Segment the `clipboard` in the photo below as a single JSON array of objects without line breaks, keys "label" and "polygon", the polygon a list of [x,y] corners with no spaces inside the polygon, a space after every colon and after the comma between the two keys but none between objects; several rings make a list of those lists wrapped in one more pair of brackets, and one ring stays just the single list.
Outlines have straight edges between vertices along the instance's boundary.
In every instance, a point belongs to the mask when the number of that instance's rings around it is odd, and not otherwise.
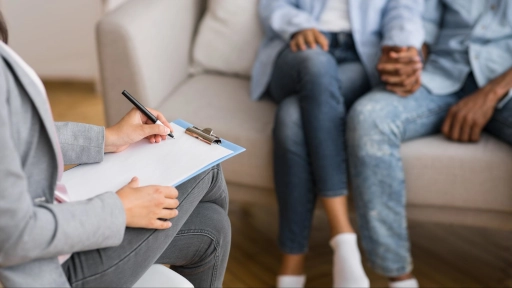
[{"label": "clipboard", "polygon": [[67,188],[69,201],[77,201],[89,199],[107,191],[114,192],[128,183],[133,176],[139,177],[141,186],[152,185],[177,186],[220,163],[245,151],[244,148],[215,135],[211,129],[201,129],[181,119],[172,122],[175,132],[176,139],[168,139],[158,144],[151,144],[143,140],[133,144],[124,151],[119,153],[109,153],[105,155],[103,162],[90,164],[82,164],[64,172],[62,182]]},{"label": "clipboard", "polygon": [[[221,163],[228,159],[233,157],[245,151],[246,149],[222,138],[216,137],[222,141],[218,142],[212,141],[211,145],[219,145],[227,149],[232,151],[233,153],[218,160],[214,162],[193,174],[188,178],[178,182],[177,186],[199,174],[215,166],[216,165]],[[183,128],[187,131],[187,129],[192,128],[199,128],[181,119],[177,119],[171,123],[173,123]],[[204,128],[203,130],[209,129],[213,132],[212,128]],[[194,137],[190,133],[189,136]],[[200,139],[197,140],[205,142]],[[216,136],[218,135],[213,135]]]}]

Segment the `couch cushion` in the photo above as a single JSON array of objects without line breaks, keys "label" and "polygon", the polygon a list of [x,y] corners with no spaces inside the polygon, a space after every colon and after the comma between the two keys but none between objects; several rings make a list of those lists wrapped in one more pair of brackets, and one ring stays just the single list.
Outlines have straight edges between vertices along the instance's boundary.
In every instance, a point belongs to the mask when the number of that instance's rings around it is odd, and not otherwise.
[{"label": "couch cushion", "polygon": [[246,76],[250,76],[253,64],[256,58],[257,52],[263,37],[263,33],[258,16],[258,0],[209,0],[207,10],[199,26],[193,49],[193,71],[200,72],[204,70]]},{"label": "couch cushion", "polygon": [[[401,151],[404,163],[409,204],[478,209],[512,212],[512,147],[488,135],[484,135],[483,139],[477,144],[463,144],[447,141],[442,136],[436,135],[404,143]],[[182,118],[200,127],[212,127],[216,134],[245,147],[247,151],[227,161],[222,165],[228,182],[265,188],[273,188],[272,151],[272,129],[275,110],[275,105],[269,101],[252,102],[249,98],[249,80],[227,76],[203,74],[191,78],[179,87],[160,108],[170,119]]]},{"label": "couch cushion", "polygon": [[214,129],[214,133],[246,148],[246,152],[227,161],[223,165],[226,178],[230,182],[266,188],[273,188],[272,165],[272,140],[271,136],[275,109],[275,105],[269,101],[253,102],[249,96],[249,80],[219,75],[202,74],[191,78],[183,84],[159,107],[170,120],[180,118],[202,128],[209,127]]},{"label": "couch cushion", "polygon": [[441,135],[437,135],[412,141],[404,144],[402,150],[402,154],[406,175],[407,196],[409,204],[458,207],[463,208],[488,209],[498,211],[512,212],[512,147],[488,135],[484,135],[480,142],[476,144],[464,144],[447,141]]}]

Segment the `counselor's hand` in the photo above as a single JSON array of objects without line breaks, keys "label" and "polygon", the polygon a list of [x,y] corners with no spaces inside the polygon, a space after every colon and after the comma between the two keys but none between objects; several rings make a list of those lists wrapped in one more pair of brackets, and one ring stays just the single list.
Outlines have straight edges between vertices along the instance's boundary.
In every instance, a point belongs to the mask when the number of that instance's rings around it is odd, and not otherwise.
[{"label": "counselor's hand", "polygon": [[105,152],[120,152],[127,148],[131,144],[145,138],[148,139],[150,143],[159,143],[163,140],[167,140],[167,134],[173,131],[171,126],[169,123],[161,113],[155,110],[147,108],[164,126],[158,124],[154,124],[146,117],[136,109],[132,108],[116,125],[105,129]]},{"label": "counselor's hand", "polygon": [[117,194],[123,205],[126,216],[126,226],[134,228],[159,229],[166,229],[172,226],[171,221],[163,221],[158,219],[170,219],[175,217],[179,214],[177,208],[179,204],[178,198],[178,192],[174,187],[164,186],[151,186],[139,187],[139,180],[135,176],[129,183],[118,191]]},{"label": "counselor's hand", "polygon": [[423,67],[419,53],[417,49],[412,47],[382,47],[382,54],[377,67],[378,72],[380,73],[381,79],[386,85],[386,89],[399,95],[404,97],[413,93],[421,87],[421,74]]},{"label": "counselor's hand", "polygon": [[464,142],[475,142],[479,141],[482,131],[491,118],[498,103],[502,95],[494,93],[493,85],[492,81],[490,84],[478,90],[469,96],[461,100],[450,109],[442,127],[442,132],[449,140]]},{"label": "counselor's hand", "polygon": [[312,28],[310,29],[306,29],[298,32],[294,34],[290,42],[290,48],[292,52],[303,51],[307,50],[309,45],[309,49],[314,49],[319,45],[324,51],[328,51],[329,47],[329,42],[325,36],[319,30]]}]

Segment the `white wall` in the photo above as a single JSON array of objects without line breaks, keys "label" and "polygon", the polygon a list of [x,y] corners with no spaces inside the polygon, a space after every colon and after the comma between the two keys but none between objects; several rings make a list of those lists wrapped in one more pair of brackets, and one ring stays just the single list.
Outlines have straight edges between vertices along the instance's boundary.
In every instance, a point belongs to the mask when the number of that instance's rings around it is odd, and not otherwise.
[{"label": "white wall", "polygon": [[98,0],[0,0],[0,7],[6,19],[9,30],[9,45],[30,65],[34,68],[41,78],[57,80],[77,80],[94,81],[98,79],[98,68],[95,37],[95,25],[102,15],[105,8],[109,9],[114,7],[126,0],[110,0],[106,1]]}]

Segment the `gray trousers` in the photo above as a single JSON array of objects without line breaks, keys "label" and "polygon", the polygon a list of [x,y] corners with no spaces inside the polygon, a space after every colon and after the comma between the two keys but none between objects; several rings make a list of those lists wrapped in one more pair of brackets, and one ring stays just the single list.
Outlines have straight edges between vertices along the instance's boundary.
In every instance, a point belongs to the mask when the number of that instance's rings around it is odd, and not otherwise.
[{"label": "gray trousers", "polygon": [[125,234],[123,242],[117,247],[74,253],[62,266],[71,286],[76,287],[98,286],[103,287],[131,287],[146,271],[152,264],[171,264],[174,270],[185,277],[196,287],[221,287],[223,280],[230,250],[231,232],[230,222],[227,214],[228,204],[228,197],[227,188],[219,165],[178,186],[180,204],[178,208],[179,215],[171,221],[173,226],[166,230],[155,230],[127,228]]}]

